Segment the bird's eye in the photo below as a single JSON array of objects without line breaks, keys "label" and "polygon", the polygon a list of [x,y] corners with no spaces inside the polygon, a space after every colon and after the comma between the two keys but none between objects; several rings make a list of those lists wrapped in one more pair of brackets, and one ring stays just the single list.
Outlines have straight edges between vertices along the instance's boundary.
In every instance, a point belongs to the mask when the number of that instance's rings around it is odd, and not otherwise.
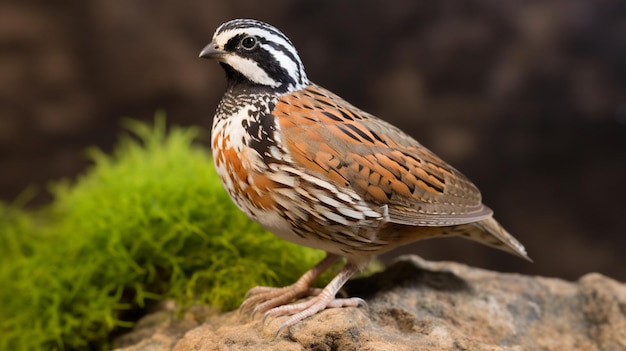
[{"label": "bird's eye", "polygon": [[249,37],[245,37],[241,42],[241,45],[244,49],[249,50],[255,49],[258,43],[258,42],[256,38],[252,36],[247,36]]}]

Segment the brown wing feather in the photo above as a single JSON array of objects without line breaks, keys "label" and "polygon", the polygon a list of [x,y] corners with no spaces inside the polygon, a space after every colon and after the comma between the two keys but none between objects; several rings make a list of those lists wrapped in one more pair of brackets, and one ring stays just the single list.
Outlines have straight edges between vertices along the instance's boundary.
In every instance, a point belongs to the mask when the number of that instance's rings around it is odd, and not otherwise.
[{"label": "brown wing feather", "polygon": [[424,147],[411,137],[392,125],[360,110],[334,94],[318,86],[313,85],[305,89],[289,94],[279,100],[273,112],[278,119],[285,143],[295,163],[319,176],[345,186],[349,186],[374,206],[387,205],[391,222],[412,225],[435,226],[457,225],[474,222],[490,217],[493,212],[482,204],[480,192],[466,177]]}]

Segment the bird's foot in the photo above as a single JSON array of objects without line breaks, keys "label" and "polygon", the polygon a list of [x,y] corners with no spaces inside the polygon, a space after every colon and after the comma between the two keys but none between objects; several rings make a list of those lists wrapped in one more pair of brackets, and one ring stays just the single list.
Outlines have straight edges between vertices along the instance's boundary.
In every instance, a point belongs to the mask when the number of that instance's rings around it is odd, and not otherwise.
[{"label": "bird's foot", "polygon": [[279,335],[281,331],[295,324],[308,317],[312,316],[321,311],[328,308],[356,307],[361,306],[367,306],[366,302],[360,298],[337,298],[333,295],[327,293],[327,291],[321,291],[314,297],[305,301],[294,304],[275,307],[265,312],[263,316],[263,322],[268,318],[274,318],[282,316],[291,316],[281,324],[276,334]]},{"label": "bird's foot", "polygon": [[253,316],[259,313],[263,313],[289,303],[299,298],[318,295],[322,289],[312,288],[304,284],[298,284],[301,282],[297,282],[289,286],[280,288],[260,286],[255,287],[249,290],[246,294],[246,298],[240,306],[240,311],[246,312],[251,311]]},{"label": "bird's foot", "polygon": [[[353,307],[361,305],[366,305],[365,301],[359,298],[335,298],[336,294],[349,278],[360,269],[361,265],[349,262],[331,281],[324,289],[310,288],[313,281],[334,262],[339,258],[337,256],[329,254],[324,260],[306,273],[295,283],[289,286],[281,288],[265,287],[256,287],[247,292],[245,301],[240,305],[240,311],[246,312],[251,311],[253,316],[262,312],[264,323],[267,318],[274,318],[282,316],[290,316],[279,328],[275,335],[279,335],[281,331],[318,312],[328,308]],[[298,299],[313,296],[310,299],[290,305],[288,304]]]},{"label": "bird's foot", "polygon": [[264,313],[279,306],[287,304],[299,298],[318,295],[323,290],[315,288],[311,288],[311,285],[319,275],[340,258],[336,255],[328,254],[321,262],[301,276],[294,284],[280,288],[259,286],[249,290],[244,301],[240,306],[240,310],[245,312],[252,311],[253,316],[259,313]]}]

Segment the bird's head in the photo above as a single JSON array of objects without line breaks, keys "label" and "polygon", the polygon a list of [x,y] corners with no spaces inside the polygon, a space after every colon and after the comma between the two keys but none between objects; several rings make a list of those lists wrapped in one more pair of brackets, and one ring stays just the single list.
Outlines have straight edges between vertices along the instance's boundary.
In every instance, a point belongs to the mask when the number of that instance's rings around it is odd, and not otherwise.
[{"label": "bird's head", "polygon": [[281,92],[295,91],[304,87],[309,83],[305,73],[303,65],[294,46],[288,38],[276,28],[266,23],[251,19],[236,19],[225,23],[218,27],[213,36],[211,43],[204,47],[199,56],[205,58],[217,60],[225,70],[231,86],[238,86],[258,88]]}]

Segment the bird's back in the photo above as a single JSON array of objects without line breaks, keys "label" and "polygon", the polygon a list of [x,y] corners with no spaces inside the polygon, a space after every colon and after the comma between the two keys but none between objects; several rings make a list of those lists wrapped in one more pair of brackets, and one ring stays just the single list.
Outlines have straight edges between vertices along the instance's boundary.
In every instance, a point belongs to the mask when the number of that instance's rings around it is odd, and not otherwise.
[{"label": "bird's back", "polygon": [[281,137],[293,166],[317,178],[330,182],[338,188],[348,188],[356,193],[373,210],[384,208],[384,218],[380,223],[376,235],[378,240],[390,243],[385,250],[404,243],[425,238],[449,235],[460,235],[521,256],[526,257],[523,247],[492,218],[492,211],[482,204],[480,192],[468,179],[408,135],[392,125],[355,107],[326,89],[315,85],[283,96],[278,101],[272,113],[280,129]]}]

